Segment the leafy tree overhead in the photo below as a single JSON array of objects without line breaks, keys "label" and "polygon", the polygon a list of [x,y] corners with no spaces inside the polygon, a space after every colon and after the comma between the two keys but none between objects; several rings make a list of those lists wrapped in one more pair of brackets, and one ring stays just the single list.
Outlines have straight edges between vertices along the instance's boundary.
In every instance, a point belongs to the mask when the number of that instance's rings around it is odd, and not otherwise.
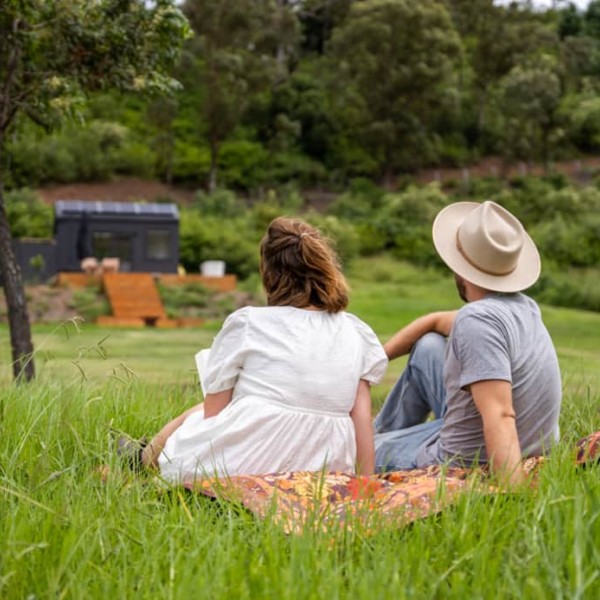
[{"label": "leafy tree overhead", "polygon": [[16,379],[31,380],[35,375],[30,327],[21,274],[13,249],[3,190],[3,185],[10,163],[6,154],[6,142],[10,129],[18,118],[28,118],[47,128],[76,113],[90,91],[114,88],[139,92],[169,93],[176,85],[168,70],[178,57],[179,50],[189,31],[187,22],[173,0],[156,0],[150,3],[142,0],[54,0],[2,0],[0,15],[0,264],[9,317],[14,375]]},{"label": "leafy tree overhead", "polygon": [[304,51],[323,54],[333,31],[346,17],[353,0],[295,0],[296,10],[303,32],[303,40],[302,44]]},{"label": "leafy tree overhead", "polygon": [[486,112],[495,86],[515,66],[524,62],[531,54],[550,49],[555,46],[556,33],[542,22],[541,18],[526,5],[522,7],[516,2],[506,6],[497,5],[493,0],[445,0],[463,42],[469,67],[473,74],[472,83],[477,126],[480,132],[485,129],[487,118]]},{"label": "leafy tree overhead", "polygon": [[196,35],[189,45],[187,58],[188,74],[197,79],[200,104],[201,124],[210,149],[210,166],[208,190],[216,189],[219,154],[222,145],[233,133],[240,123],[248,107],[252,95],[270,87],[281,75],[282,64],[290,54],[295,43],[296,29],[290,25],[289,14],[291,7],[281,2],[274,5],[270,2],[257,2],[253,0],[187,0],[182,7]]},{"label": "leafy tree overhead", "polygon": [[503,135],[505,142],[505,154],[508,158],[534,156],[540,158],[547,170],[551,149],[560,134],[558,115],[557,115],[562,93],[560,81],[552,60],[548,58],[535,65],[525,67],[515,66],[501,82],[500,93],[499,112],[504,116]]},{"label": "leafy tree overhead", "polygon": [[407,163],[423,152],[428,140],[428,125],[434,112],[447,96],[455,62],[461,51],[460,40],[444,5],[434,0],[415,2],[408,0],[368,0],[353,4],[344,22],[333,34],[330,52],[333,102],[334,108],[347,122],[351,135],[374,156],[380,166],[382,175],[388,178],[397,166],[417,166]]}]

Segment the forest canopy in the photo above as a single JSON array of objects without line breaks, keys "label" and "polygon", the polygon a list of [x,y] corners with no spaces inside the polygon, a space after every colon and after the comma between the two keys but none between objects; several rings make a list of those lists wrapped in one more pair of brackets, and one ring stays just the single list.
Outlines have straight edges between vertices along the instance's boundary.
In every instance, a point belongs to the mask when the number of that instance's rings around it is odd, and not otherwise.
[{"label": "forest canopy", "polygon": [[10,167],[7,187],[35,186],[50,182],[103,180],[116,175],[135,175],[210,189],[220,186],[249,191],[284,182],[296,182],[299,186],[338,185],[360,176],[383,182],[426,166],[462,166],[489,155],[501,156],[506,161],[551,162],[600,151],[600,1],[592,1],[585,11],[568,2],[555,2],[556,9],[537,10],[531,2],[496,3],[488,0],[187,0],[180,4],[193,32],[170,75],[182,85],[173,97],[157,93],[149,100],[134,92],[96,91],[86,107],[73,107],[71,122],[50,132],[24,116],[16,120],[8,138]]}]

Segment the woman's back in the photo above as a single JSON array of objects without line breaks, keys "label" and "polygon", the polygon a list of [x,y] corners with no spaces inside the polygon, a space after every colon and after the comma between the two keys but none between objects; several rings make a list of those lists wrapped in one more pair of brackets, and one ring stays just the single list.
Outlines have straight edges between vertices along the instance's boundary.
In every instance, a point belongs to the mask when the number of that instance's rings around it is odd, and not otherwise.
[{"label": "woman's back", "polygon": [[201,412],[191,415],[169,439],[160,458],[161,473],[169,480],[191,479],[204,474],[232,475],[294,470],[334,470],[353,471],[356,458],[355,432],[350,415],[356,397],[358,382],[362,379],[375,383],[381,379],[387,365],[385,353],[372,330],[355,316],[344,312],[334,313],[285,307],[247,307],[232,314],[216,337],[208,359],[204,383],[207,395],[233,388],[232,401],[215,417],[205,419]]},{"label": "woman's back", "polygon": [[359,379],[376,380],[378,374],[370,372],[374,365],[383,364],[381,346],[370,329],[361,321],[349,313],[332,313],[281,306],[277,307],[247,307],[231,315],[215,342],[210,358],[204,384],[209,393],[230,387],[235,376],[233,402],[253,398],[277,403],[302,410],[349,413],[353,405]]}]

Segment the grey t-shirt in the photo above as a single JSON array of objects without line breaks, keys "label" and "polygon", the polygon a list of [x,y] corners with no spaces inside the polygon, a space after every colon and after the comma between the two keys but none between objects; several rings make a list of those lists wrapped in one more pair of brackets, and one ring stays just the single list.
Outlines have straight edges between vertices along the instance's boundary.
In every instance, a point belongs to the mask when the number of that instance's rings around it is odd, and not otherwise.
[{"label": "grey t-shirt", "polygon": [[561,402],[561,382],[559,366],[555,350],[536,303],[521,293],[509,294],[490,294],[483,299],[465,305],[458,313],[447,344],[444,374],[447,408],[440,433],[420,448],[417,458],[418,466],[450,461],[457,464],[487,461],[481,417],[467,388],[472,383],[487,380],[503,380],[511,382],[517,431],[523,456],[532,456],[546,454],[559,437],[558,421]]}]

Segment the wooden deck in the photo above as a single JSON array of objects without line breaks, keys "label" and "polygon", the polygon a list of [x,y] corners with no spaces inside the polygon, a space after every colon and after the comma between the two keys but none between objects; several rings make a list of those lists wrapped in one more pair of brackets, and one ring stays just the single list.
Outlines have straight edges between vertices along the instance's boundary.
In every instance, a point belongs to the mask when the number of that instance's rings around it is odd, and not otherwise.
[{"label": "wooden deck", "polygon": [[[207,288],[215,291],[224,292],[235,291],[237,284],[237,279],[235,275],[227,274],[221,277],[213,277],[191,274],[184,275],[172,274],[145,274],[151,276],[165,285],[184,285],[188,283],[199,283]],[[79,287],[84,287],[92,285],[101,285],[103,275],[89,274],[81,272],[59,272],[57,278],[57,284],[62,286]],[[137,275],[143,273],[118,273],[122,275]]]},{"label": "wooden deck", "polygon": [[189,283],[198,283],[211,290],[222,292],[226,292],[235,291],[237,284],[237,279],[235,275],[231,274],[227,274],[221,277],[213,277],[191,274],[182,275],[172,274],[161,274],[158,278],[162,285],[183,285]]},{"label": "wooden deck", "polygon": [[237,283],[236,275],[226,275],[222,277],[210,277],[199,275],[187,275],[115,272],[100,274],[88,274],[80,272],[60,272],[57,279],[58,285],[73,287],[102,286],[111,307],[111,316],[99,316],[96,324],[113,327],[136,327],[153,326],[159,328],[194,327],[201,325],[205,320],[200,318],[191,318],[169,319],[163,305],[156,285],[157,281],[168,286],[183,285],[187,283],[199,283],[214,291],[227,292],[235,290]]}]

